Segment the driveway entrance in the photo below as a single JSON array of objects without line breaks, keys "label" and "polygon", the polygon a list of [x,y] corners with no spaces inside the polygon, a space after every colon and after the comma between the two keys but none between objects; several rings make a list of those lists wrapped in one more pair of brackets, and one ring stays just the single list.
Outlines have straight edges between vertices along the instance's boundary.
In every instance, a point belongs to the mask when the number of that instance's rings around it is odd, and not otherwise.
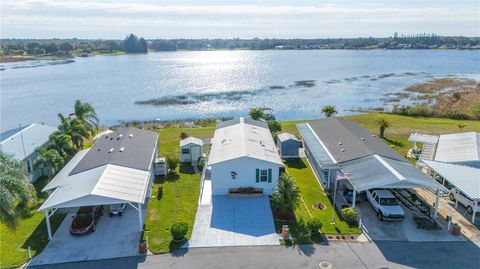
[{"label": "driveway entrance", "polygon": [[232,198],[223,195],[219,196],[212,196],[211,204],[207,205],[199,205],[196,216],[191,239],[188,244],[188,247],[240,246],[265,245],[279,245],[279,241],[276,234],[269,201],[268,197],[250,198]]}]

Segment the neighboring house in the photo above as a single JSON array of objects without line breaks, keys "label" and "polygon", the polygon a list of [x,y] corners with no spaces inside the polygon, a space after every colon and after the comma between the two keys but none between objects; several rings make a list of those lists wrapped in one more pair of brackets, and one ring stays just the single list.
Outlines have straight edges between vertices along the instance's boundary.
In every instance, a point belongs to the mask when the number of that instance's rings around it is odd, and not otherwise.
[{"label": "neighboring house", "polygon": [[36,154],[35,150],[37,147],[46,146],[48,143],[50,135],[58,129],[56,128],[42,124],[34,123],[27,126],[13,129],[0,133],[0,150],[7,154],[12,156],[13,159],[25,162],[27,175],[31,182],[33,182],[39,177],[43,175],[47,172],[46,169],[33,167],[36,158]]},{"label": "neighboring house", "polygon": [[[419,188],[428,188],[448,193],[448,190],[441,185],[433,181],[420,171],[407,160],[365,128],[354,122],[332,117],[297,125],[302,137],[305,151],[314,171],[324,187],[331,190],[336,186],[337,178],[347,179],[354,188],[353,196],[354,201],[356,193],[375,188],[390,189]],[[437,191],[437,200],[440,195]],[[351,205],[355,208],[355,202]]]},{"label": "neighboring house", "polygon": [[300,141],[292,134],[286,132],[279,134],[277,137],[277,147],[278,147],[281,158],[287,159],[290,158],[297,158],[299,157],[299,153]]},{"label": "neighboring house", "polygon": [[189,137],[180,141],[180,161],[183,162],[191,162],[194,166],[197,162],[199,157],[202,157],[203,153],[202,146],[203,148],[203,144],[202,140],[194,137]]},{"label": "neighboring house", "polygon": [[276,186],[278,181],[279,176],[284,167],[274,143],[273,139],[266,123],[249,119],[239,118],[217,124],[217,127],[212,141],[211,150],[208,157],[208,166],[210,170],[210,175],[213,195],[225,195],[238,190],[238,188],[245,188],[252,187],[265,194],[270,194]]},{"label": "neighboring house", "polygon": [[44,211],[47,217],[47,224],[49,239],[51,239],[51,232],[48,218],[58,209],[70,209],[85,206],[98,206],[127,203],[139,212],[139,231],[143,226],[142,208],[149,198],[154,176],[153,166],[158,155],[158,133],[129,127],[131,128],[120,128],[116,131],[98,138],[91,148],[82,150],[76,154],[54,178],[41,191],[51,191],[50,195],[38,211]]}]

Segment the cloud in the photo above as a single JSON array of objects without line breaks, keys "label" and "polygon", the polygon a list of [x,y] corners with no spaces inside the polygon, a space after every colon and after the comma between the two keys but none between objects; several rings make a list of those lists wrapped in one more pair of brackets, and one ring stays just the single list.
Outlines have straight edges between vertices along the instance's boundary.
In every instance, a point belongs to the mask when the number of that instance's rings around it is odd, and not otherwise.
[{"label": "cloud", "polygon": [[449,35],[478,35],[479,21],[475,1],[463,1],[454,8],[446,4],[419,5],[414,2],[401,2],[390,5],[373,1],[361,1],[319,4],[315,1],[251,1],[244,3],[240,1],[177,2],[159,1],[120,1],[73,1],[36,0],[31,1],[2,1],[2,37],[43,37],[120,38],[128,32],[134,32],[150,38],[156,37],[173,38],[185,37],[189,38],[214,37],[276,37],[280,38],[297,37],[322,37],[381,36],[390,35],[395,31],[408,33],[431,32]]}]

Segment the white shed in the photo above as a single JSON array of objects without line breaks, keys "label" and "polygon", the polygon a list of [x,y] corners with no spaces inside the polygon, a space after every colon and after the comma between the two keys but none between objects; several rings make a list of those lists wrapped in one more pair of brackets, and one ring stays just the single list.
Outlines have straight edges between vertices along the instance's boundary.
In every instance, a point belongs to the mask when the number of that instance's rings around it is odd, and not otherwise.
[{"label": "white shed", "polygon": [[276,186],[281,171],[284,167],[277,150],[274,142],[267,125],[263,122],[240,118],[218,124],[212,142],[211,151],[208,158],[208,166],[210,169],[211,182],[213,195],[226,195],[231,193],[242,192],[239,190],[249,188],[264,194],[270,194]]},{"label": "white shed", "polygon": [[193,165],[197,162],[198,158],[202,156],[203,152],[202,148],[203,144],[202,140],[194,137],[189,137],[180,141],[180,161],[183,162],[192,162]]}]

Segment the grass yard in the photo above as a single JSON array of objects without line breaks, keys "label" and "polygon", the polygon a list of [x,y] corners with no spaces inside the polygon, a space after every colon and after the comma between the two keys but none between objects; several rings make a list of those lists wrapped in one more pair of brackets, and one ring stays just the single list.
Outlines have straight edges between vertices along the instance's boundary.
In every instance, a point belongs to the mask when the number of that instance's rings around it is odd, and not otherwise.
[{"label": "grass yard", "polygon": [[[30,210],[18,208],[18,212],[22,213],[17,228],[13,231],[9,230],[5,225],[0,223],[0,268],[18,267],[29,260],[28,247],[30,247],[32,252],[32,256],[35,256],[43,250],[47,244],[48,238],[45,217],[45,213],[37,211],[36,207]],[[39,200],[38,205],[42,204],[47,197],[46,193],[41,193],[41,189],[48,183],[48,177],[40,177],[34,184],[37,194]],[[54,216],[50,218],[52,230],[52,233],[54,233],[66,215],[57,212]]]}]

